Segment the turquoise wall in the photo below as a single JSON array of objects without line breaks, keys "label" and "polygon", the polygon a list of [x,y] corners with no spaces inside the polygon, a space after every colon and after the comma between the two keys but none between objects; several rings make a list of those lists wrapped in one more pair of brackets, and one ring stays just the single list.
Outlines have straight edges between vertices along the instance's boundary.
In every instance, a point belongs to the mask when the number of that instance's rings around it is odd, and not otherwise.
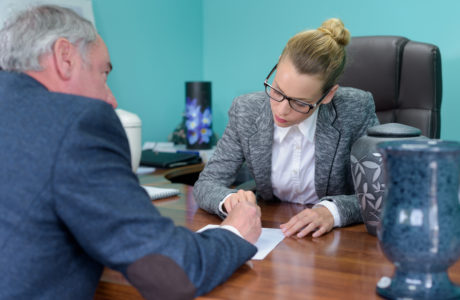
[{"label": "turquoise wall", "polygon": [[93,0],[93,6],[96,24],[98,30],[108,47],[114,69],[110,75],[108,82],[121,108],[138,114],[142,121],[142,133],[143,141],[166,141],[167,137],[181,121],[185,98],[185,81],[192,81],[201,80],[203,76],[202,41],[202,1],[168,0],[161,1],[143,0]]},{"label": "turquoise wall", "polygon": [[460,99],[458,88],[460,84],[460,33],[460,1],[388,0],[384,1],[364,0],[347,1],[339,0],[320,1],[288,0],[283,1],[273,0],[258,1],[236,0],[231,1],[221,0],[203,0],[204,75],[205,79],[214,81],[214,114],[219,118],[215,128],[218,133],[223,132],[227,118],[226,113],[233,98],[240,94],[262,89],[264,79],[277,60],[285,44],[290,37],[299,31],[318,27],[326,18],[337,17],[342,19],[352,35],[403,35],[413,40],[433,43],[440,47],[442,59],[443,77],[442,127],[441,138],[460,140],[459,120],[460,106]]},{"label": "turquoise wall", "polygon": [[213,110],[215,131],[221,136],[227,122],[227,112],[234,97],[240,94],[260,90],[265,77],[275,63],[289,37],[302,30],[318,27],[324,19],[339,16],[353,35],[401,35],[417,41],[428,42],[438,45],[441,49],[443,74],[442,138],[460,140],[457,117],[460,112],[460,103],[457,99],[457,87],[460,82],[457,72],[460,68],[460,17],[460,1],[396,0],[379,1],[367,0],[344,1],[270,0],[137,0],[133,1],[113,0],[93,0],[97,27],[108,45],[115,67],[109,82],[122,108],[138,113],[143,121],[143,140],[166,140],[168,135],[179,122],[184,106],[184,82],[190,80],[210,80],[213,84]]}]

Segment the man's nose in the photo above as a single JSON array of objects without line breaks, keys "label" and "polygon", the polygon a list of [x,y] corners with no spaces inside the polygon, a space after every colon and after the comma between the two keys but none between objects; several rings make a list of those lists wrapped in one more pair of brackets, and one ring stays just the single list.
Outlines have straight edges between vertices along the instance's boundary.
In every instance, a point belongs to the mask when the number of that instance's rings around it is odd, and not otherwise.
[{"label": "man's nose", "polygon": [[118,106],[118,105],[117,101],[112,92],[110,88],[108,87],[107,86],[108,94],[106,100],[107,103],[111,104],[114,109]]}]

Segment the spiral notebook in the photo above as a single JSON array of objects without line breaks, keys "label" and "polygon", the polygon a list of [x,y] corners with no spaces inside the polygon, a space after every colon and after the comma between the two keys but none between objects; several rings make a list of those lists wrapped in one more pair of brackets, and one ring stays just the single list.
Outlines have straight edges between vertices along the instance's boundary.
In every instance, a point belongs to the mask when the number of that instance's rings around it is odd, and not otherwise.
[{"label": "spiral notebook", "polygon": [[148,186],[142,185],[142,186],[146,191],[151,199],[151,200],[155,200],[175,196],[180,194],[180,192],[178,189],[170,188],[163,188]]}]

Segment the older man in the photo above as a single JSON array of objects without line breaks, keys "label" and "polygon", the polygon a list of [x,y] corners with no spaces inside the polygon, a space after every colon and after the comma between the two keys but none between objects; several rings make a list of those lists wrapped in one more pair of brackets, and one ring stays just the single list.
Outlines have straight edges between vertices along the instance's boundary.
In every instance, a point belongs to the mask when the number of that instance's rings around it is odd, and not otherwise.
[{"label": "older man", "polygon": [[187,299],[207,292],[230,276],[235,269],[251,257],[257,251],[252,244],[260,234],[260,211],[256,205],[250,202],[243,203],[231,212],[220,228],[196,234],[182,227],[176,227],[169,219],[162,217],[152,204],[131,170],[129,147],[124,131],[112,107],[116,107],[116,101],[106,82],[112,67],[106,46],[91,24],[70,10],[54,6],[39,6],[23,12],[8,21],[0,33],[0,84],[0,299],[92,299],[104,265],[120,271],[149,299]]}]

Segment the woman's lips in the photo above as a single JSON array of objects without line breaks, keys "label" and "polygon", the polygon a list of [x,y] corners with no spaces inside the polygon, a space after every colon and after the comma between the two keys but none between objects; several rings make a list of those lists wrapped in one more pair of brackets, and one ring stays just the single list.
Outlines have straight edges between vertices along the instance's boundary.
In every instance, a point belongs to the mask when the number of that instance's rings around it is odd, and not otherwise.
[{"label": "woman's lips", "polygon": [[275,118],[278,123],[285,123],[288,121],[286,120],[285,120],[281,118],[280,118],[275,115]]}]

